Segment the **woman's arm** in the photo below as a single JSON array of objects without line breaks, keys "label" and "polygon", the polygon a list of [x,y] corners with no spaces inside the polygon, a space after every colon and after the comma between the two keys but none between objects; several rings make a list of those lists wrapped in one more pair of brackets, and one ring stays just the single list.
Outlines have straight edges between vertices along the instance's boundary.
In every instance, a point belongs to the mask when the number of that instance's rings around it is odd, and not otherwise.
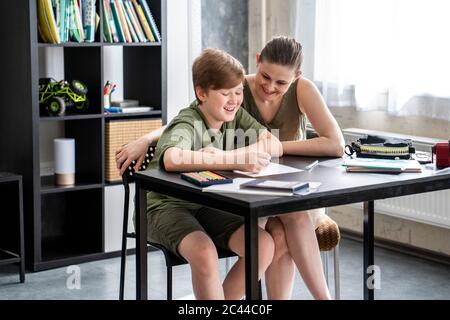
[{"label": "woman's arm", "polygon": [[145,159],[145,155],[149,147],[157,142],[160,138],[166,127],[167,126],[163,126],[155,130],[146,134],[135,140],[130,142],[122,147],[116,151],[116,163],[117,167],[120,171],[120,175],[122,175],[133,160],[137,160],[135,167],[135,171],[137,171],[144,160]]},{"label": "woman's arm", "polygon": [[316,86],[309,80],[301,77],[298,81],[297,86],[297,97],[300,110],[305,113],[319,137],[301,141],[288,141],[282,142],[284,154],[316,156],[324,156],[341,157],[344,153],[344,149],[345,145],[343,136],[338,124],[329,110]]}]

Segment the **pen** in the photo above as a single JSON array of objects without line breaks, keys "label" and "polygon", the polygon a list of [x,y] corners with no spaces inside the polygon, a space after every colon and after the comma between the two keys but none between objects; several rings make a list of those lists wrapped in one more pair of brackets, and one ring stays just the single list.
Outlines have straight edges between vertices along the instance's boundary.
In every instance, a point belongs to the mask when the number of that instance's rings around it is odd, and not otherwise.
[{"label": "pen", "polygon": [[309,170],[313,168],[317,165],[318,165],[319,161],[317,160],[315,160],[315,161],[305,167],[308,171]]}]

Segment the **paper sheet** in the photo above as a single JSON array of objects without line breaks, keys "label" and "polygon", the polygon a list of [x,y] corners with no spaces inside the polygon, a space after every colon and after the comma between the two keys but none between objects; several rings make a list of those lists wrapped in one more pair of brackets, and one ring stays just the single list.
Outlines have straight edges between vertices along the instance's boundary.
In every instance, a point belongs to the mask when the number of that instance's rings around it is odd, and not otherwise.
[{"label": "paper sheet", "polygon": [[255,178],[257,177],[261,177],[273,175],[290,173],[299,172],[303,171],[303,170],[284,165],[271,162],[267,167],[258,173],[252,173],[235,170],[234,172],[240,174]]},{"label": "paper sheet", "polygon": [[255,179],[247,178],[234,178],[233,183],[213,185],[202,189],[203,192],[226,193],[230,193],[247,194],[254,195],[277,196],[284,196],[301,195],[305,195],[314,192],[322,184],[318,182],[309,182],[310,187],[308,188],[302,189],[295,193],[290,192],[286,191],[270,191],[264,190],[244,189],[240,189],[240,185],[244,183],[248,182]]}]

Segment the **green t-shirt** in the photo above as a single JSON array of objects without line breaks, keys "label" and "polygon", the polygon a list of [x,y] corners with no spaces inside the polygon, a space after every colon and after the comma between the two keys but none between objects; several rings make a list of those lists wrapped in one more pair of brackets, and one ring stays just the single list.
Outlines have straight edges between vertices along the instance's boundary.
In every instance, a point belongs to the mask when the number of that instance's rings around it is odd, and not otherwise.
[{"label": "green t-shirt", "polygon": [[[201,111],[198,107],[198,103],[195,101],[187,108],[181,110],[177,116],[170,122],[160,138],[156,147],[156,152],[148,168],[153,169],[159,168],[164,169],[163,157],[166,150],[172,147],[177,147],[186,150],[196,151],[206,147],[211,146],[223,150],[232,150],[238,147],[255,143],[260,134],[266,129],[243,108],[239,108],[233,121],[223,123],[221,130],[219,131],[210,130]],[[178,199],[153,192],[147,194],[147,211],[148,213],[154,210],[163,210],[176,207],[190,208],[195,209],[201,206]],[[240,137],[245,136],[245,142],[241,138],[235,139],[236,135]],[[241,130],[242,135],[236,134],[236,130]]]}]

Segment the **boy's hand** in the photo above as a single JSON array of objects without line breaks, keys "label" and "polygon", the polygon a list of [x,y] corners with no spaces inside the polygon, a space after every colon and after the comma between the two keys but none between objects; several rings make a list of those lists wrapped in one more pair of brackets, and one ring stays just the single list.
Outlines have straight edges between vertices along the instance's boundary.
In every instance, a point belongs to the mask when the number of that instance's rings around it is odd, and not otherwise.
[{"label": "boy's hand", "polygon": [[149,145],[148,140],[141,138],[133,141],[123,146],[116,151],[116,163],[117,167],[120,171],[120,175],[123,175],[126,169],[131,163],[134,159],[137,161],[134,167],[135,171],[138,171],[141,165],[145,158],[145,155],[148,149]]},{"label": "boy's hand", "polygon": [[247,172],[257,173],[268,166],[270,162],[271,156],[267,152],[249,151],[241,152],[237,153],[236,162],[239,170]]}]

